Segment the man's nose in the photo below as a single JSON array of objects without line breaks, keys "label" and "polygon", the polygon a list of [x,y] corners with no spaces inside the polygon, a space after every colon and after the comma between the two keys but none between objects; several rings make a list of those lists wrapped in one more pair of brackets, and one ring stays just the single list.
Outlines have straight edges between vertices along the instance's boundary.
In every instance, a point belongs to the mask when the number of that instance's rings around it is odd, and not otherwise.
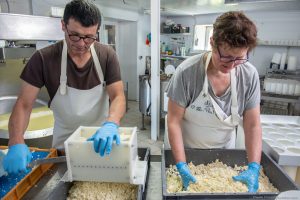
[{"label": "man's nose", "polygon": [[78,44],[82,45],[81,46],[85,45],[84,38],[80,38],[80,41],[79,39]]}]

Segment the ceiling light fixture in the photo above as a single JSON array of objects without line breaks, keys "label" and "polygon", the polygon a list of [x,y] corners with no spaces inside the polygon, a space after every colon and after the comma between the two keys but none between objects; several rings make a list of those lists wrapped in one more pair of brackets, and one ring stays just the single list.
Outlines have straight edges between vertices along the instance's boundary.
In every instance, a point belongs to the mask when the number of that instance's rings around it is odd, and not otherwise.
[{"label": "ceiling light fixture", "polygon": [[228,5],[243,3],[263,3],[278,2],[282,2],[297,1],[295,0],[225,0],[224,4],[230,4]]}]

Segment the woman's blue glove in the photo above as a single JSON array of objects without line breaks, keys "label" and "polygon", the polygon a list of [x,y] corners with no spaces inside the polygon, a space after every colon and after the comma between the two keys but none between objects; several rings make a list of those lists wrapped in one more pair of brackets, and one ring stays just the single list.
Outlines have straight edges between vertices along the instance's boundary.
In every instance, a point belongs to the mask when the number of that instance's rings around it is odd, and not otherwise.
[{"label": "woman's blue glove", "polygon": [[27,165],[31,162],[32,158],[32,155],[27,145],[25,144],[18,144],[10,146],[7,155],[4,157],[3,162],[3,167],[5,171],[9,174],[16,174],[29,171],[29,169],[27,169]]},{"label": "woman's blue glove", "polygon": [[237,176],[233,176],[233,180],[237,181],[241,181],[242,183],[246,184],[248,188],[248,192],[252,192],[253,193],[257,192],[257,191],[259,187],[259,181],[258,183],[259,178],[260,166],[259,164],[255,162],[252,162],[248,164],[248,169],[242,172]]},{"label": "woman's blue glove", "polygon": [[176,165],[178,171],[181,177],[183,184],[184,189],[186,190],[190,183],[190,182],[195,183],[197,182],[196,178],[192,175],[188,167],[187,163],[183,162],[178,162]]},{"label": "woman's blue glove", "polygon": [[95,152],[98,153],[100,152],[100,156],[104,156],[105,151],[107,153],[105,154],[110,154],[112,148],[112,144],[115,139],[117,145],[121,144],[120,143],[120,137],[118,131],[119,126],[116,123],[112,122],[106,122],[104,123],[103,123],[101,128],[99,128],[93,136],[87,139],[87,141],[93,141],[94,147]]}]

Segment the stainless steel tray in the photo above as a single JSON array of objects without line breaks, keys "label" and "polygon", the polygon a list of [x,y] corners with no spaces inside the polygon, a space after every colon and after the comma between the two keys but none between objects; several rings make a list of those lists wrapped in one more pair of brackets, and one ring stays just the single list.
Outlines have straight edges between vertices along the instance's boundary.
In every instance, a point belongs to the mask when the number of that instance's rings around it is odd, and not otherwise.
[{"label": "stainless steel tray", "polygon": [[[64,182],[60,180],[64,175],[67,169],[67,165],[65,163],[61,163],[55,165],[42,177],[35,187],[31,188],[28,192],[22,199],[25,200],[39,200],[43,199],[52,200],[63,200],[67,199],[69,189],[72,187],[73,183],[69,182]],[[138,190],[137,199],[140,200],[146,200],[146,189],[149,177],[150,157],[150,148],[138,148],[138,156],[143,160],[147,161],[148,168],[146,177],[145,188],[142,184],[138,186]]]}]

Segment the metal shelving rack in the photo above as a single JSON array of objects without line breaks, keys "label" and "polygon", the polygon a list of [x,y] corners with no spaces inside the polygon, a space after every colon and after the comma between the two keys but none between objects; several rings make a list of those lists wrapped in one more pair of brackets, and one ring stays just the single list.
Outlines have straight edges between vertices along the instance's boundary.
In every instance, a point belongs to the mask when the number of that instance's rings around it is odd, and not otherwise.
[{"label": "metal shelving rack", "polygon": [[258,45],[269,46],[277,46],[294,47],[300,47],[300,40],[259,40],[258,43]]},{"label": "metal shelving rack", "polygon": [[[295,104],[300,102],[300,96],[294,95],[286,95],[267,92],[263,90],[263,86],[261,92],[261,101],[262,99],[261,112],[262,114],[281,115],[292,115],[294,114],[293,110],[295,110],[293,108]],[[266,76],[263,78],[285,79],[289,79],[296,80],[300,81],[300,70],[295,71],[281,70],[268,69],[267,72]],[[263,82],[260,84],[263,85]]]}]

